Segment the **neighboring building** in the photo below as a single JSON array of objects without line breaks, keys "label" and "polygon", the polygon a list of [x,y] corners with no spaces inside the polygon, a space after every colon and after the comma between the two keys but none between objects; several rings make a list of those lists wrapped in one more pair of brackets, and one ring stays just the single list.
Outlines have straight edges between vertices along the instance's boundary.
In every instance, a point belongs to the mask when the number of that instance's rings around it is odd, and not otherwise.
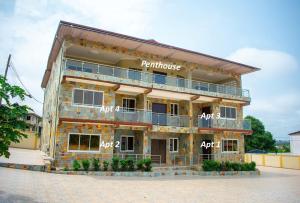
[{"label": "neighboring building", "polygon": [[[248,90],[242,89],[241,75],[253,72],[260,69],[250,66],[160,43],[154,40],[146,40],[81,25],[61,21],[52,46],[42,84],[45,93],[44,97],[42,149],[55,159],[54,165],[59,167],[70,166],[72,160],[125,154],[131,154],[135,157],[151,156],[154,162],[160,162],[164,164],[188,164],[197,163],[208,158],[221,159],[243,160],[244,148],[244,135],[252,134],[250,122],[243,119],[243,107],[250,104],[250,95]],[[101,106],[120,106],[121,110],[107,113],[101,111]],[[206,120],[200,117],[201,113],[220,115],[221,119],[212,119]],[[208,148],[200,147],[204,140],[207,143],[215,142],[215,148]],[[114,147],[99,147],[102,142],[107,143],[114,142]]]},{"label": "neighboring building", "polygon": [[296,131],[298,132],[294,132],[289,134],[290,138],[290,152],[293,154],[300,154],[300,131]]},{"label": "neighboring building", "polygon": [[24,132],[27,136],[27,138],[22,138],[19,143],[13,143],[10,145],[11,147],[29,149],[40,149],[40,140],[42,129],[42,118],[38,115],[33,112],[31,112],[26,116],[25,121],[28,125],[26,130]]}]

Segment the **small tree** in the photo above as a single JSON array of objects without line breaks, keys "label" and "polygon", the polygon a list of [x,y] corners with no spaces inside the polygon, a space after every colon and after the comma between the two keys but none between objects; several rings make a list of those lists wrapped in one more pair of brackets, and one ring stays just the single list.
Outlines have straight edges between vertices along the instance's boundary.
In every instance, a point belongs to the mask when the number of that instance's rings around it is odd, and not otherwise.
[{"label": "small tree", "polygon": [[17,103],[12,103],[11,100],[14,99],[19,99],[23,101],[27,95],[25,91],[21,88],[19,86],[11,85],[7,83],[5,78],[0,74],[0,98],[2,98],[2,103],[0,106],[0,156],[4,156],[9,159],[10,154],[8,150],[11,143],[13,142],[18,143],[23,137],[27,139],[27,135],[22,132],[26,129],[27,125],[23,118],[28,114],[28,110],[32,110],[28,106],[24,105],[20,105]]}]

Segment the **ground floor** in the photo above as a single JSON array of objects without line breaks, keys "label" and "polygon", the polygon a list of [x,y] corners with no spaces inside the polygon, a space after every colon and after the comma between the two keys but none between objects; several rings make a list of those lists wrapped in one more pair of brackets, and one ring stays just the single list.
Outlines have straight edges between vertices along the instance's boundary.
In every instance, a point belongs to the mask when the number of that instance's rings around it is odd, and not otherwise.
[{"label": "ground floor", "polygon": [[263,202],[267,203],[286,202],[299,202],[300,190],[299,191],[300,174],[300,170],[294,170],[264,167],[259,167],[262,176],[252,177],[199,177],[195,176],[191,177],[162,177],[152,178],[130,177],[106,177],[75,175],[64,175],[5,168],[0,167],[0,202],[104,202],[231,202]]},{"label": "ground floor", "polygon": [[244,157],[244,135],[240,133],[227,131],[211,132],[201,132],[189,133],[186,129],[178,128],[169,129],[163,128],[159,129],[143,127],[122,126],[108,125],[97,125],[82,123],[61,123],[58,128],[57,133],[49,139],[49,145],[48,152],[54,159],[53,163],[55,167],[71,167],[74,160],[97,158],[104,159],[110,159],[114,156],[119,156],[122,158],[130,157],[136,160],[147,157],[151,158],[154,164],[163,165],[191,165],[200,164],[206,159],[211,159],[223,161],[227,160],[234,161],[243,161]]}]

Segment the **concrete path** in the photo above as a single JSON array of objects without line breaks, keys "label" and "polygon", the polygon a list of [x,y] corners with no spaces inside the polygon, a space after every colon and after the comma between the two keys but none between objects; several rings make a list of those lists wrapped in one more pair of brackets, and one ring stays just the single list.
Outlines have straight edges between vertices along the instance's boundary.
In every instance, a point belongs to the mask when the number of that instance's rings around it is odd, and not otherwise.
[{"label": "concrete path", "polygon": [[9,148],[9,151],[11,154],[9,158],[10,159],[8,159],[3,156],[4,157],[0,157],[0,163],[11,163],[17,164],[36,165],[44,165],[44,162],[41,153],[41,151],[37,150],[24,149],[16,148]]},{"label": "concrete path", "polygon": [[5,168],[0,168],[0,202],[140,202],[220,202],[228,202],[232,203],[239,202],[262,202],[267,203],[286,202],[293,203],[300,202],[300,170],[295,170],[260,167],[262,175],[258,177],[170,177],[149,178],[129,177],[101,177],[78,175],[64,175],[38,172]]}]

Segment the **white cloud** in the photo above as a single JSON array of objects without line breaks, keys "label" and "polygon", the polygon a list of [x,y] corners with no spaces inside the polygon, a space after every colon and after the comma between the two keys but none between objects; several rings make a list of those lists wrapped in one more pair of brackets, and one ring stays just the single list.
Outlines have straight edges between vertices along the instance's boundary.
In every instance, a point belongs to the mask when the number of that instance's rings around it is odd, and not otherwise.
[{"label": "white cloud", "polygon": [[293,56],[287,53],[275,50],[264,50],[253,48],[243,48],[234,52],[227,57],[227,59],[246,64],[261,68],[261,71],[259,71],[243,76],[243,88],[250,89],[251,96],[252,100],[250,106],[245,108],[245,115],[253,115],[259,118],[265,123],[267,130],[271,131],[276,137],[283,137],[287,138],[287,134],[293,129],[299,127],[300,114],[297,112],[300,112],[300,89],[298,76],[300,71],[299,68],[299,64]]},{"label": "white cloud", "polygon": [[[0,10],[0,19],[1,23],[0,32],[0,45],[1,43],[0,56],[1,72],[4,72],[4,67],[7,59],[8,53],[12,53],[13,62],[21,78],[33,95],[41,101],[43,100],[43,92],[40,87],[42,78],[46,67],[48,57],[57,27],[60,20],[64,20],[76,23],[100,28],[131,35],[144,37],[152,29],[151,24],[159,8],[160,0],[151,1],[149,0],[141,1],[137,0],[123,1],[95,1],[75,0],[71,1],[63,0],[56,1],[46,0],[30,0],[25,2],[21,0],[16,0],[14,5],[13,14],[6,14]],[[32,107],[37,113],[42,114],[42,106],[33,100],[29,99],[25,102]],[[15,84],[16,80],[10,71],[8,79]]]}]

